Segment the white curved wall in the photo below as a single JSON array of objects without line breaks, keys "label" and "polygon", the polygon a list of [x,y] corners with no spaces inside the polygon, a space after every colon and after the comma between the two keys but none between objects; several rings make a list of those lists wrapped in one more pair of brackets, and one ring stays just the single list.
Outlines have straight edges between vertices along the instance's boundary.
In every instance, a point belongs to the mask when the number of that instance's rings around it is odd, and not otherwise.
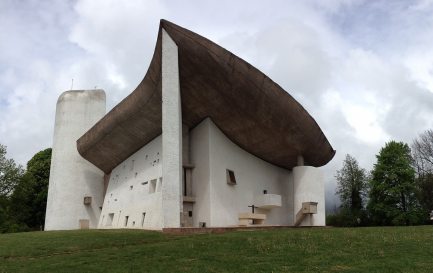
[{"label": "white curved wall", "polygon": [[298,212],[301,208],[303,202],[317,202],[317,214],[312,214],[311,216],[307,216],[300,224],[302,226],[325,226],[325,221],[326,217],[325,212],[325,198],[323,174],[322,174],[321,170],[315,167],[307,166],[298,166],[293,168],[294,192],[294,213],[295,217]]},{"label": "white curved wall", "polygon": [[[57,102],[50,176],[45,225],[45,230],[56,230],[79,229],[79,219],[89,220],[89,227],[93,228],[97,227],[103,200],[103,177],[104,173],[79,155],[76,145],[76,141],[101,118],[105,115],[105,92],[102,90],[85,90],[75,91],[65,91],[59,98]],[[84,205],[83,201],[85,196],[91,196],[92,200],[91,205]]]},{"label": "white curved wall", "polygon": [[[267,190],[268,193],[281,195],[281,206],[270,209],[256,209],[256,212],[266,214],[267,218],[265,222],[266,225],[291,225],[293,221],[293,188],[291,172],[266,162],[242,149],[225,136],[209,117],[190,132],[191,138],[191,154],[192,162],[195,167],[192,173],[193,195],[197,198],[194,207],[194,226],[198,226],[198,222],[206,222],[207,226],[233,226],[238,224],[238,213],[251,212],[250,205],[257,205],[257,196],[263,195],[263,190]],[[237,183],[236,185],[227,185],[227,169],[234,171]]]}]

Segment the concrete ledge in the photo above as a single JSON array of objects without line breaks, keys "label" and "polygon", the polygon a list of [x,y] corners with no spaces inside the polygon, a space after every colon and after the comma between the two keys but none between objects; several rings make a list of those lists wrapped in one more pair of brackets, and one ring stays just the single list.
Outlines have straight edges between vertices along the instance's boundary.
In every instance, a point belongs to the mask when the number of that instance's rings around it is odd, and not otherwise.
[{"label": "concrete ledge", "polygon": [[239,213],[238,219],[245,219],[264,220],[266,219],[266,215],[264,214],[260,214],[248,212],[244,213]]}]

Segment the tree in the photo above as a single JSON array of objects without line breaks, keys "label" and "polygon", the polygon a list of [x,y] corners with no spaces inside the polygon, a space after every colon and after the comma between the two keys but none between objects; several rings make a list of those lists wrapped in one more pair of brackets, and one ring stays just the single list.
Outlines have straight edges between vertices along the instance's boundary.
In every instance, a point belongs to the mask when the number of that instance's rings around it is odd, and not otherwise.
[{"label": "tree", "polygon": [[7,151],[6,146],[0,144],[0,196],[4,197],[9,196],[17,184],[23,174],[23,170],[21,166],[16,164],[13,159],[7,159],[6,156]]},{"label": "tree", "polygon": [[15,163],[13,159],[8,159],[6,156],[7,151],[6,146],[0,144],[0,232],[6,232],[11,231],[12,222],[10,210],[11,196],[16,186],[21,179],[23,174],[23,170],[21,166]]},{"label": "tree", "polygon": [[336,176],[335,175],[338,184],[336,193],[338,194],[341,202],[341,209],[339,217],[343,223],[340,224],[347,226],[352,226],[361,224],[361,219],[363,219],[364,200],[367,192],[367,177],[365,169],[359,167],[357,160],[348,154],[343,162],[343,167],[337,171]]},{"label": "tree", "polygon": [[417,224],[421,222],[423,217],[416,198],[415,175],[415,171],[412,166],[413,162],[411,155],[411,150],[407,144],[400,142],[390,141],[382,148],[377,156],[377,161],[372,172],[372,178],[370,181],[370,187],[368,209],[373,223],[379,225],[404,225]]},{"label": "tree", "polygon": [[412,153],[414,160],[414,165],[416,172],[416,183],[418,191],[418,198],[426,216],[426,219],[428,219],[428,215],[433,209],[433,130],[428,130],[423,133],[416,139],[412,142]]},{"label": "tree", "polygon": [[412,145],[413,156],[418,173],[433,173],[433,130],[428,130],[423,133],[416,139],[414,141]]},{"label": "tree", "polygon": [[45,221],[45,216],[50,168],[52,149],[48,148],[35,154],[27,164],[27,169],[21,180],[17,186],[11,198],[11,209],[14,215],[16,222],[21,224],[31,230],[41,230]]}]

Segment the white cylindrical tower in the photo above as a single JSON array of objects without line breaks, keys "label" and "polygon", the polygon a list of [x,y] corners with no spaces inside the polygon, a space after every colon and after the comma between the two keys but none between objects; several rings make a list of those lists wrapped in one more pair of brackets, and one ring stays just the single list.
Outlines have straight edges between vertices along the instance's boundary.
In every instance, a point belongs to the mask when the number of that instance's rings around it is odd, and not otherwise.
[{"label": "white cylindrical tower", "polygon": [[105,115],[106,107],[106,99],[104,90],[72,90],[62,93],[57,102],[51,164],[45,224],[45,230],[64,230],[84,228],[96,228],[97,226],[103,201],[103,192],[104,188],[103,181],[104,173],[78,154],[76,141],[99,120]]},{"label": "white cylindrical tower", "polygon": [[322,171],[318,168],[309,166],[298,166],[293,168],[294,192],[294,220],[296,223],[296,216],[301,209],[304,202],[313,202],[317,203],[317,213],[305,215],[305,217],[299,225],[302,226],[326,226],[324,182]]}]

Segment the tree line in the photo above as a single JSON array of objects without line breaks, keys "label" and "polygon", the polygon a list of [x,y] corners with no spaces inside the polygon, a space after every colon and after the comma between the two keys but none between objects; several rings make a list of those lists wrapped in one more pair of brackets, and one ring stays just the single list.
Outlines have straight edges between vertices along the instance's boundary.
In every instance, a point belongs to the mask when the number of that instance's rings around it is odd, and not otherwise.
[{"label": "tree line", "polygon": [[338,211],[333,214],[327,216],[327,224],[337,226],[400,225],[414,225],[430,223],[431,214],[433,210],[433,130],[427,130],[414,140],[410,147],[407,143],[392,141],[386,143],[376,156],[376,161],[370,173],[360,167],[356,159],[350,155],[346,155],[342,168],[336,172],[337,188],[336,194],[340,197],[341,204]]},{"label": "tree line", "polygon": [[34,155],[27,164],[27,168],[25,169],[13,160],[6,157],[6,146],[0,144],[0,233],[38,230],[42,230],[45,220],[45,215],[50,167],[52,150],[49,148],[39,152]]}]

